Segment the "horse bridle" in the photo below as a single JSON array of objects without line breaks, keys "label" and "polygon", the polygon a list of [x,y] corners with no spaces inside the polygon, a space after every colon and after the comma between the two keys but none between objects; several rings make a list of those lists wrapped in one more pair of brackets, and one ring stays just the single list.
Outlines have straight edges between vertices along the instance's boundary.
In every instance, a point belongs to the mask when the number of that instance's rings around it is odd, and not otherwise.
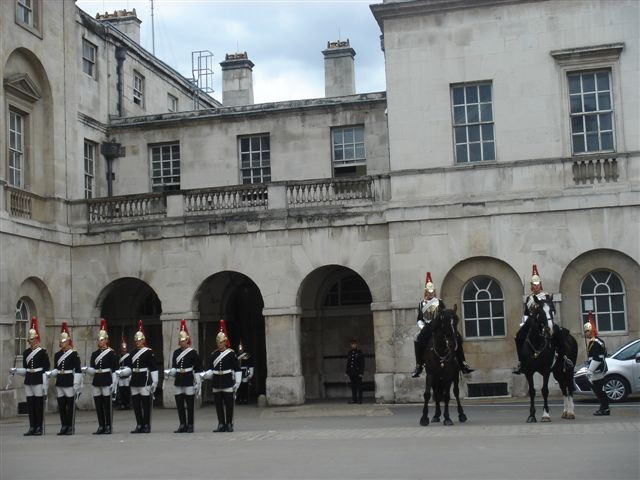
[{"label": "horse bridle", "polygon": [[[449,338],[445,335],[444,336],[445,341],[446,349],[445,353],[441,355],[437,350],[434,342],[431,348],[431,350],[438,359],[442,369],[444,367],[444,363],[450,359],[457,348],[457,340],[455,334],[455,330],[453,326],[453,322],[451,322],[451,326],[453,333],[454,339],[456,339],[454,343],[456,348],[452,350],[450,346]],[[443,328],[441,324],[440,328]]]}]

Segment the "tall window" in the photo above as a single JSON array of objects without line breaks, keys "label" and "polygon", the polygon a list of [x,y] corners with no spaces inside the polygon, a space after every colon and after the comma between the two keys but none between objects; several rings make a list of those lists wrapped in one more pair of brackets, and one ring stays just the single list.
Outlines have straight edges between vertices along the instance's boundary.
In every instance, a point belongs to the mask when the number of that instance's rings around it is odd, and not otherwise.
[{"label": "tall window", "polygon": [[240,167],[243,184],[253,184],[266,183],[271,181],[270,157],[270,139],[269,134],[258,135],[239,138],[240,162]]},{"label": "tall window", "polygon": [[17,12],[16,12],[18,20],[23,23],[30,26],[34,26],[34,7],[33,0],[17,0]]},{"label": "tall window", "polygon": [[133,99],[134,103],[144,108],[144,77],[139,73],[134,71],[133,80],[134,80],[133,87]]},{"label": "tall window", "polygon": [[170,143],[172,144],[155,145],[150,147],[151,157],[151,177],[152,189],[154,192],[175,190],[180,190],[180,147],[179,143]]},{"label": "tall window", "polygon": [[82,45],[83,49],[82,58],[82,69],[84,73],[93,78],[97,77],[96,76],[96,57],[97,47],[93,44],[85,39],[83,39]]},{"label": "tall window", "polygon": [[169,94],[167,94],[167,103],[168,111],[171,112],[177,112],[178,110],[178,98],[173,95]]},{"label": "tall window", "polygon": [[84,186],[85,198],[89,199],[94,197],[95,177],[96,144],[86,140],[84,142]]},{"label": "tall window", "polygon": [[611,87],[611,74],[609,70],[603,70],[594,72],[574,73],[568,75],[573,154],[615,150],[614,139],[613,111]]},{"label": "tall window", "polygon": [[617,332],[626,331],[625,289],[621,280],[618,275],[611,271],[602,269],[594,271],[588,274],[581,284],[581,306],[583,319],[583,323],[588,322],[588,312],[592,310],[595,317],[598,330],[602,332]]},{"label": "tall window", "polygon": [[366,175],[366,158],[364,142],[364,126],[339,127],[332,128],[333,165],[334,177]]},{"label": "tall window", "polygon": [[465,337],[481,337],[504,336],[506,331],[504,309],[504,299],[501,287],[495,279],[485,276],[480,276],[469,281],[465,286],[463,290],[463,314]]},{"label": "tall window", "polygon": [[9,184],[20,188],[24,187],[24,151],[25,143],[24,138],[25,120],[26,116],[10,109],[9,117]]},{"label": "tall window", "polygon": [[452,107],[455,149],[455,160],[457,164],[472,162],[495,160],[494,120],[492,110],[492,86],[490,82],[474,84],[456,85],[451,87]]},{"label": "tall window", "polygon": [[15,328],[15,356],[23,355],[22,354],[26,348],[26,342],[28,326],[30,315],[29,308],[26,302],[22,299],[17,302],[15,318],[16,319]]}]

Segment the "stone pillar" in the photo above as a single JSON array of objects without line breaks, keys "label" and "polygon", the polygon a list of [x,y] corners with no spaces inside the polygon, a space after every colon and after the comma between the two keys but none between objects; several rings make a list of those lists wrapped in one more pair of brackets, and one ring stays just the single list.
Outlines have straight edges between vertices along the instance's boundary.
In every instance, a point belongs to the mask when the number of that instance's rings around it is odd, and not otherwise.
[{"label": "stone pillar", "polygon": [[420,378],[416,379],[411,378],[411,373],[415,366],[414,337],[418,332],[418,328],[416,324],[417,308],[417,301],[415,305],[411,304],[394,305],[393,315],[394,321],[394,349],[396,357],[394,380],[394,391],[395,401],[399,403],[410,402],[421,402],[423,399],[425,380],[424,373]]},{"label": "stone pillar", "polygon": [[393,312],[389,309],[387,304],[374,304],[371,306],[373,317],[375,360],[376,364],[374,377],[376,402],[390,403],[395,401],[394,386],[394,373],[396,369],[395,364],[394,337]]},{"label": "stone pillar", "polygon": [[300,312],[299,308],[275,309],[265,309],[263,313],[265,318],[265,328],[267,359],[267,371],[266,392],[267,400],[270,405],[298,405],[304,403],[305,396],[304,379],[302,375],[300,341],[301,343],[300,326]]},{"label": "stone pillar", "polygon": [[[173,353],[178,347],[178,338],[180,323],[181,319],[185,319],[192,343],[192,347],[197,349],[198,343],[198,312],[184,312],[182,313],[161,314],[163,342],[163,349],[164,363],[162,370],[167,369],[170,364]],[[164,378],[164,372],[159,372],[159,377],[163,382],[163,406],[166,408],[176,408],[174,393],[174,378]],[[204,366],[207,360],[201,358]]]}]

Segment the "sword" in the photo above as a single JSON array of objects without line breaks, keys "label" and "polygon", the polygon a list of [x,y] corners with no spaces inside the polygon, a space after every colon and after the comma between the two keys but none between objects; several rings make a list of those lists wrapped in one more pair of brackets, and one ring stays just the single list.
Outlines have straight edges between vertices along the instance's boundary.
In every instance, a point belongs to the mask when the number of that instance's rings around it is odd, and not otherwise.
[{"label": "sword", "polygon": [[14,357],[13,367],[10,372],[6,386],[5,385],[5,390],[8,390],[11,385],[12,385],[13,381],[13,376],[14,378],[15,373],[14,369],[16,368],[17,358],[17,356]]}]

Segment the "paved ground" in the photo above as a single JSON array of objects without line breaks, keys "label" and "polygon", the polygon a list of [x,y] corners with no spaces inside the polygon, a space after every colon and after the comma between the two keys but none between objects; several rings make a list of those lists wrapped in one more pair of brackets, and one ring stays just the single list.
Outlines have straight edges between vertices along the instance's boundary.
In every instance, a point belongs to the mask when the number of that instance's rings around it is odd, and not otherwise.
[{"label": "paved ground", "polygon": [[525,424],[529,404],[521,401],[467,401],[465,407],[469,420],[461,425],[454,416],[455,426],[447,427],[437,423],[423,428],[417,424],[422,410],[420,405],[348,405],[341,403],[323,403],[292,407],[259,409],[254,406],[238,407],[234,433],[211,433],[215,420],[215,409],[208,407],[196,411],[196,434],[171,434],[178,424],[175,410],[155,410],[152,434],[132,435],[128,433],[134,424],[132,411],[116,412],[115,434],[108,436],[90,435],[96,429],[95,412],[78,412],[77,435],[63,438],[55,435],[59,428],[57,414],[47,415],[47,435],[43,437],[23,437],[27,420],[23,417],[0,421],[0,476],[2,480],[74,479],[83,480],[114,479],[257,479],[515,479],[640,479],[640,402],[614,405],[611,417],[592,417],[596,405],[590,400],[576,400],[577,420],[561,420],[562,400],[553,400],[551,409],[552,423]]}]

